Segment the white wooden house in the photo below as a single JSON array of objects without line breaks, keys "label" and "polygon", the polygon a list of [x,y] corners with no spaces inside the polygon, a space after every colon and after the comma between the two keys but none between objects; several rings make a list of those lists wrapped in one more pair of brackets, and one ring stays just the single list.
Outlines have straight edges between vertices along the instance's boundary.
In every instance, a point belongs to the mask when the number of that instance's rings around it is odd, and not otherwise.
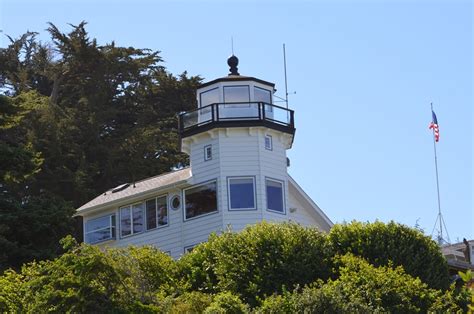
[{"label": "white wooden house", "polygon": [[293,221],[301,224],[315,226],[326,233],[331,227],[332,222],[291,177],[287,172],[288,160],[285,152],[291,148],[295,132],[293,111],[273,104],[274,84],[252,77],[240,76],[237,70],[238,59],[232,55],[228,60],[231,73],[227,76],[202,84],[197,91],[198,109],[180,114],[181,150],[190,156],[190,167],[143,180],[132,184],[124,184],[102,194],[77,209],[77,215],[83,217],[85,242],[115,247],[131,245],[153,245],[177,258],[195,245],[205,241],[211,232],[220,232],[229,228],[234,231],[239,231],[248,225],[261,221]]}]

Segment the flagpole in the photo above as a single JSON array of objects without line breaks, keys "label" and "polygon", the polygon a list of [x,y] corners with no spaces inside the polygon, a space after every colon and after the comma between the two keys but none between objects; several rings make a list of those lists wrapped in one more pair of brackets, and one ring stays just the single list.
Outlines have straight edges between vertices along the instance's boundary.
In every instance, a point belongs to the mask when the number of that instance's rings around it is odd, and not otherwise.
[{"label": "flagpole", "polygon": [[[436,147],[436,143],[435,128],[432,128],[433,136],[434,157],[435,165],[436,178],[437,188],[438,211],[438,215],[434,226],[436,229],[436,223],[437,225],[439,219],[440,231],[439,237],[438,241],[438,244],[442,244],[443,238],[443,224],[444,222],[442,217],[440,201],[439,177],[438,173],[437,152]],[[431,101],[430,106],[431,104],[431,111],[433,114],[433,104]],[[449,234],[448,237],[449,239]]]}]

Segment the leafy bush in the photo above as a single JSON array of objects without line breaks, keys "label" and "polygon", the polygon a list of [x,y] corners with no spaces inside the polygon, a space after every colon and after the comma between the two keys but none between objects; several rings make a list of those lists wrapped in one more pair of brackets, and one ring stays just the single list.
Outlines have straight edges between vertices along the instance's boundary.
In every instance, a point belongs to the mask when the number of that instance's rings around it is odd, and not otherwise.
[{"label": "leafy bush", "polygon": [[465,308],[458,306],[459,300],[455,300],[454,290],[449,290],[444,293],[438,290],[432,289],[420,280],[405,273],[401,266],[394,269],[389,266],[376,267],[359,257],[349,254],[338,258],[339,271],[340,275],[336,280],[329,280],[325,283],[319,281],[312,285],[305,287],[301,292],[297,291],[279,296],[273,296],[265,300],[257,311],[261,313],[371,313],[375,312],[402,313],[434,312],[455,312],[465,310]]},{"label": "leafy bush", "polygon": [[208,308],[203,312],[206,314],[243,314],[249,312],[248,306],[241,301],[239,297],[235,295],[230,292],[223,292],[218,294],[214,298],[214,300]]},{"label": "leafy bush", "polygon": [[441,289],[447,289],[450,283],[447,265],[438,245],[431,239],[420,232],[403,225],[392,222],[387,224],[380,222],[371,223],[351,222],[353,223],[336,225],[332,228],[329,234],[329,240],[335,252],[342,255],[349,252],[355,255],[363,257],[375,266],[388,265],[390,261],[396,266],[403,266],[406,272],[414,277],[418,277],[432,288]]},{"label": "leafy bush", "polygon": [[261,223],[247,228],[239,233],[233,233],[227,232],[220,236],[211,236],[208,242],[197,247],[190,253],[182,258],[179,262],[181,274],[187,281],[186,285],[189,289],[210,292],[229,291],[241,296],[245,301],[252,305],[256,304],[258,299],[281,291],[285,288],[292,289],[297,285],[303,285],[312,282],[317,279],[327,279],[331,272],[331,253],[324,236],[315,229],[305,228],[292,223],[277,224]]},{"label": "leafy bush", "polygon": [[63,241],[68,251],[56,260],[33,263],[23,266],[20,274],[8,270],[5,276],[0,277],[0,282],[12,281],[0,288],[0,310],[10,312],[100,312],[107,311],[114,312],[133,311],[148,312],[153,310],[146,305],[157,303],[156,292],[162,286],[169,287],[173,286],[172,277],[174,277],[174,261],[166,254],[151,248],[130,248],[126,250],[102,250],[96,246],[74,244],[71,237]]}]

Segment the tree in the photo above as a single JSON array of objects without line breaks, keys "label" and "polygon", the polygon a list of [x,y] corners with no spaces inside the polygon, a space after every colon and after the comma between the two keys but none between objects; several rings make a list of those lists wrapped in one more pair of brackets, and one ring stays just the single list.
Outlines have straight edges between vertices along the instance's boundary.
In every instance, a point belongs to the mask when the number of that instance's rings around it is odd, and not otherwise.
[{"label": "tree", "polygon": [[[195,107],[195,90],[201,79],[183,74],[174,77],[164,69],[158,52],[130,47],[117,47],[114,42],[100,46],[95,39],[90,39],[86,30],[86,23],[82,22],[67,33],[63,33],[54,24],[49,24],[50,43],[43,44],[36,39],[36,33],[29,32],[17,39],[10,38],[10,46],[0,50],[0,91],[4,93],[0,98],[0,187],[2,191],[0,202],[0,271],[8,267],[19,267],[24,261],[54,257],[59,251],[58,240],[66,235],[80,232],[70,217],[73,210],[99,194],[124,182],[132,182],[169,171],[174,168],[188,163],[187,157],[179,152],[176,113]],[[21,227],[26,220],[33,225],[19,232],[6,225],[6,221]],[[33,207],[48,215],[38,217],[32,212]],[[46,220],[53,216],[63,222],[58,225]],[[40,240],[43,245],[36,246]],[[45,233],[38,230],[50,230]]]},{"label": "tree", "polygon": [[414,277],[418,277],[432,288],[439,289],[448,289],[450,280],[446,261],[443,256],[438,245],[431,239],[418,231],[397,223],[393,222],[386,224],[381,222],[369,223],[353,222],[349,224],[334,225],[329,234],[329,240],[335,252],[342,255],[348,253],[363,257],[376,266],[388,265],[391,261],[394,266],[403,266],[406,272]]}]

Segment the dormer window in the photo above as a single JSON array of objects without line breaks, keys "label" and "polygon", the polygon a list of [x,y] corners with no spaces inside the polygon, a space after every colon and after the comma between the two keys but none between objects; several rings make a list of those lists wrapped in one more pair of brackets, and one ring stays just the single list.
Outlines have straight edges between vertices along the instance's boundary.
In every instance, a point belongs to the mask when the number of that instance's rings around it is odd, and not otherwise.
[{"label": "dormer window", "polygon": [[250,101],[250,89],[248,85],[238,85],[234,86],[224,86],[224,102],[227,103],[239,103],[237,102],[248,104]]}]

